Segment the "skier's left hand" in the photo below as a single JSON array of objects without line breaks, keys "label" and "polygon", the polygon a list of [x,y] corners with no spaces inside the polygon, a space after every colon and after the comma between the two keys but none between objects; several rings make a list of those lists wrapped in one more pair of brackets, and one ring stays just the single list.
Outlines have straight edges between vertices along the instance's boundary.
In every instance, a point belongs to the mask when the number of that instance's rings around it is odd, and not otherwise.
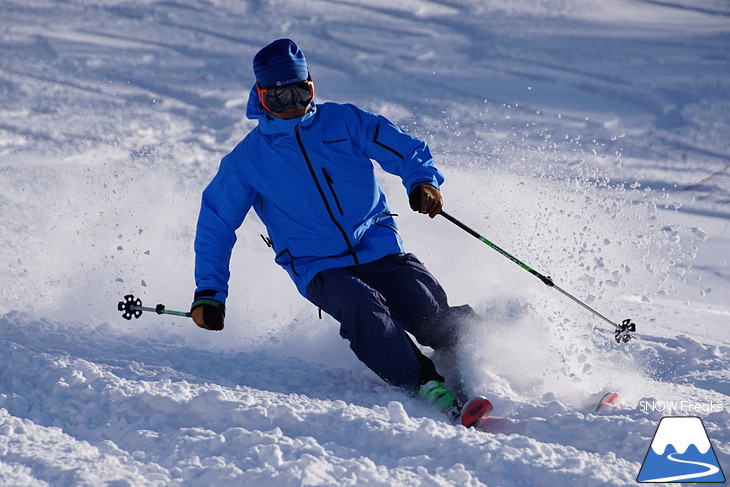
[{"label": "skier's left hand", "polygon": [[192,309],[191,314],[193,320],[198,327],[209,330],[216,331],[221,331],[224,327],[224,321],[225,317],[224,310],[219,307],[208,304],[202,304]]},{"label": "skier's left hand", "polygon": [[225,305],[211,297],[215,295],[215,291],[207,290],[202,290],[195,293],[195,299],[191,306],[191,316],[196,325],[202,328],[209,330],[219,331],[224,328],[225,310]]},{"label": "skier's left hand", "polygon": [[432,219],[439,214],[443,206],[443,198],[439,189],[429,184],[423,184],[414,188],[409,195],[409,202],[412,209],[423,214],[428,214]]}]

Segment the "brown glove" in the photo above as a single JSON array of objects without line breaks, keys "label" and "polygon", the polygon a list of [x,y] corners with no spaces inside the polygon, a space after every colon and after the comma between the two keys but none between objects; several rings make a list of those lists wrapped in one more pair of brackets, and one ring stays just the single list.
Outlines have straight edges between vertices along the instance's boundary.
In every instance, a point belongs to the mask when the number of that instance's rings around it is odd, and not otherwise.
[{"label": "brown glove", "polygon": [[411,208],[415,211],[425,214],[427,214],[432,218],[439,214],[443,206],[443,198],[439,189],[429,184],[423,184],[414,188],[409,195],[409,201]]}]

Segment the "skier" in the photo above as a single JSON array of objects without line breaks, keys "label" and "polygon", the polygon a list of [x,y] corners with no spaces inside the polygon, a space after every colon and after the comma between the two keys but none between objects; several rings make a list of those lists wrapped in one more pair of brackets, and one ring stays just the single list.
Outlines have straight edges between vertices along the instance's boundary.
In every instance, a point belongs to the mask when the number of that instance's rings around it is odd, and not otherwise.
[{"label": "skier", "polygon": [[196,291],[190,311],[197,326],[211,330],[223,330],[229,275],[229,261],[236,238],[235,233],[252,207],[267,228],[269,244],[275,252],[275,262],[286,270],[303,296],[340,322],[340,333],[360,360],[388,383],[417,395],[457,420],[463,405],[445,385],[433,362],[422,353],[406,331],[414,336],[419,344],[438,350],[452,350],[459,338],[459,327],[475,313],[469,306],[451,307],[440,284],[413,254],[406,253],[385,196],[375,176],[371,159],[377,161],[385,171],[401,177],[412,209],[434,218],[442,209],[443,199],[439,188],[445,177],[434,166],[428,145],[398,128],[385,118],[349,104],[314,104],[314,87],[303,52],[290,39],[279,39],[261,49],[252,60],[256,79],[247,104],[247,116],[259,123],[221,162],[218,172],[204,191],[195,237],[195,265]]}]

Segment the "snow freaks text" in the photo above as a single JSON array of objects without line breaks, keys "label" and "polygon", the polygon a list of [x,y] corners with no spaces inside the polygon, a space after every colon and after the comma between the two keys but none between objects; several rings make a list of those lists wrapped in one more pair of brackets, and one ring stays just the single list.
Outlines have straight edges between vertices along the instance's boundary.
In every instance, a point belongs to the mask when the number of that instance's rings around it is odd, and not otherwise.
[{"label": "snow freaks text", "polygon": [[706,414],[720,412],[724,410],[724,405],[721,403],[708,402],[710,403],[697,403],[685,400],[677,401],[645,400],[639,401],[639,409],[643,412],[647,413],[656,411],[664,413],[675,414],[681,414],[702,413]]}]

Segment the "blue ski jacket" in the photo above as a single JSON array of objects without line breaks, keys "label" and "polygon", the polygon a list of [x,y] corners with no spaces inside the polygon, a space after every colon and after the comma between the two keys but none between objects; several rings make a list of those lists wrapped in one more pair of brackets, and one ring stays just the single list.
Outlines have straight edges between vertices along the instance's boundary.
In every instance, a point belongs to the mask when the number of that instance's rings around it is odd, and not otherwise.
[{"label": "blue ski jacket", "polygon": [[386,172],[400,176],[407,192],[420,184],[429,184],[438,188],[445,178],[433,165],[432,156],[426,144],[401,130],[385,118],[348,104],[325,103],[316,105],[302,117],[286,120],[273,117],[264,110],[253,87],[247,108],[247,118],[258,119],[258,124],[221,162],[218,172],[203,193],[195,240],[195,267],[196,291],[211,290],[217,292],[211,297],[225,304],[228,290],[230,256],[237,237],[235,233],[252,207],[267,229],[269,241],[275,252],[275,262],[286,270],[300,293],[306,297],[307,284],[322,270],[370,262],[389,254],[405,252],[385,196],[377,180],[371,160],[376,160]]}]

